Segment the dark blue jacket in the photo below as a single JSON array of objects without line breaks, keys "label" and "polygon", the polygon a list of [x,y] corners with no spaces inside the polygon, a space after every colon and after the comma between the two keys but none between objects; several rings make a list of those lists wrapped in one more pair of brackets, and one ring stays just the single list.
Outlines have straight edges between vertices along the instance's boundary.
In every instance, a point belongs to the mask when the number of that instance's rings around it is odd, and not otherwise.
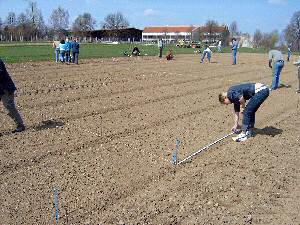
[{"label": "dark blue jacket", "polygon": [[73,41],[71,45],[72,47],[72,53],[79,53],[79,49],[80,47],[79,43],[74,41],[74,43]]},{"label": "dark blue jacket", "polygon": [[235,112],[240,112],[240,103],[239,101],[242,96],[245,100],[248,100],[255,95],[255,83],[243,83],[245,84],[241,84],[230,87],[227,93],[227,96],[230,101],[230,102],[234,104],[234,108]]},{"label": "dark blue jacket", "polygon": [[16,87],[8,73],[6,69],[5,65],[1,59],[0,60],[0,96],[4,94],[4,91],[13,92],[16,90]]}]

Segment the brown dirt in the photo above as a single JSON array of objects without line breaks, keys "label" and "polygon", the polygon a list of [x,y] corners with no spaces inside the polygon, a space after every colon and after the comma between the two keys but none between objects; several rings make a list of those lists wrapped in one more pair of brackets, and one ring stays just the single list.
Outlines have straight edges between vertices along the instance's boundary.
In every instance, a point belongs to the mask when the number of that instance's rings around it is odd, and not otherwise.
[{"label": "brown dirt", "polygon": [[177,138],[182,142],[179,152],[179,161],[204,146],[229,133],[233,122],[232,106],[223,106],[218,103],[217,94],[232,85],[243,82],[271,83],[271,72],[267,65],[267,55],[239,54],[238,65],[232,67],[230,54],[213,54],[213,64],[200,64],[198,55],[180,55],[173,61],[160,60],[154,57],[111,59],[84,61],[78,66],[57,64],[50,62],[7,65],[9,70],[18,87],[17,102],[24,117],[28,128],[26,132],[19,134],[8,134],[13,128],[13,123],[0,106],[0,150],[0,193],[0,224],[54,224],[53,187],[59,187],[60,224],[259,224],[300,224],[299,155],[300,124],[299,117],[299,96],[294,92],[297,85],[296,69],[290,62],[285,65],[281,78],[282,83],[292,86],[281,88],[273,92],[257,113],[256,136],[244,143],[235,143],[229,138],[200,154],[190,162],[175,167],[171,164],[173,147]]}]

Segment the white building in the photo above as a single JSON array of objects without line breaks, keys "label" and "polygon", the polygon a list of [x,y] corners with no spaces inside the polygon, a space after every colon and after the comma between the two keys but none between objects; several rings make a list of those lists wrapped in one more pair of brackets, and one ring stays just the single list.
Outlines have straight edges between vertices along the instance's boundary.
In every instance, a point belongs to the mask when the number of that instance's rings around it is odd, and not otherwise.
[{"label": "white building", "polygon": [[181,39],[189,41],[192,39],[192,34],[194,29],[196,29],[195,27],[191,26],[166,26],[164,27],[145,27],[142,34],[142,42],[147,43],[156,43],[159,38],[163,38],[161,39],[166,43],[173,43],[177,42],[177,40]]}]

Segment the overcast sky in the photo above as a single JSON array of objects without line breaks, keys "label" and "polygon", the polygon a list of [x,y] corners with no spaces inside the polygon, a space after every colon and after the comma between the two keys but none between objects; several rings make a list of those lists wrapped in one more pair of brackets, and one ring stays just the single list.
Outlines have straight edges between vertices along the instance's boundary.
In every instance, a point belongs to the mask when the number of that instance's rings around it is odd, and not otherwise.
[{"label": "overcast sky", "polygon": [[[233,21],[237,22],[239,30],[253,34],[257,28],[264,32],[269,32],[276,29],[281,32],[287,25],[292,17],[293,13],[300,10],[300,0],[215,0],[211,1],[203,0],[36,0],[38,8],[41,9],[45,23],[49,25],[49,18],[53,10],[60,6],[68,11],[70,16],[70,26],[77,16],[86,12],[90,13],[97,22],[96,28],[100,28],[100,24],[109,13],[120,12],[128,19],[131,27],[142,29],[146,26],[163,26],[167,25],[171,26],[178,25],[203,25],[208,20],[215,20],[221,24],[225,24],[229,26]],[[0,16],[3,22],[5,20],[9,12],[15,12],[18,16],[21,12],[25,12],[28,7],[28,0],[0,0]]]}]

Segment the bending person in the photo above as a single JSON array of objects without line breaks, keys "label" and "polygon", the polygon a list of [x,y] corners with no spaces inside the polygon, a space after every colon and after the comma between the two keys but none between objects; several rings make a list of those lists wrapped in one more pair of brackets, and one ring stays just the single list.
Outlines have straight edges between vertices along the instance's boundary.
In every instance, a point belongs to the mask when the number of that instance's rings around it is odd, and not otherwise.
[{"label": "bending person", "polygon": [[[219,101],[223,104],[227,105],[230,104],[234,104],[234,125],[232,131],[236,132],[240,129],[239,118],[243,113],[242,127],[242,131],[240,134],[233,138],[234,141],[239,142],[245,141],[252,136],[252,128],[254,128],[255,120],[255,114],[258,109],[262,103],[266,100],[269,95],[269,89],[267,85],[259,83],[246,83],[244,84],[237,85],[230,87],[228,91],[219,94]],[[247,99],[249,101],[245,107]]]},{"label": "bending person", "polygon": [[[272,85],[271,90],[275,90],[279,87],[280,79],[280,74],[284,66],[284,62],[282,53],[278,50],[270,50],[269,53],[269,66],[272,70],[273,68],[273,74]],[[273,67],[272,65],[273,62]]]},{"label": "bending person", "polygon": [[207,44],[206,47],[204,51],[203,50],[202,60],[201,58],[201,62],[202,64],[206,55],[208,60],[210,63],[212,52]]},{"label": "bending person", "polygon": [[138,47],[135,46],[132,51],[132,56],[139,56],[140,54],[140,49],[139,51]]}]

